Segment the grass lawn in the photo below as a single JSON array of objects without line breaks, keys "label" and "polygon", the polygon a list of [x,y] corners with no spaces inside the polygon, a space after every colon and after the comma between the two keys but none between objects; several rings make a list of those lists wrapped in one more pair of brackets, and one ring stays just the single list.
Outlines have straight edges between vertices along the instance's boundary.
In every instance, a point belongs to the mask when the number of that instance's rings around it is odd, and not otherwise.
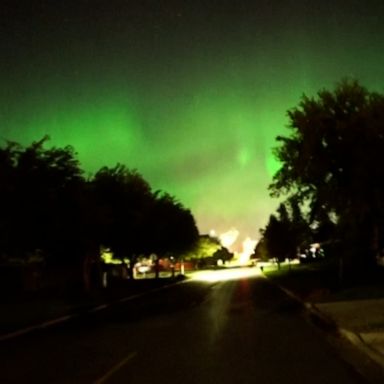
[{"label": "grass lawn", "polygon": [[348,278],[345,276],[341,277],[340,271],[337,265],[328,262],[320,262],[318,263],[291,265],[283,264],[279,270],[276,265],[264,268],[264,274],[273,281],[289,290],[305,301],[312,302],[338,301],[377,298],[384,298],[384,270],[379,270],[373,275],[365,278],[361,277]]}]

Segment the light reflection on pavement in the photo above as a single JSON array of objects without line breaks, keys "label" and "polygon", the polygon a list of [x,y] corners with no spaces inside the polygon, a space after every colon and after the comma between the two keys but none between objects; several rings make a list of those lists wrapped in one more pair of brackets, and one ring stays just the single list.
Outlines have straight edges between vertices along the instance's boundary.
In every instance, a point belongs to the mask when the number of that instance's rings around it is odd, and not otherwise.
[{"label": "light reflection on pavement", "polygon": [[209,283],[223,281],[233,280],[254,277],[263,275],[262,274],[259,268],[251,267],[241,267],[237,268],[229,268],[217,270],[210,270],[191,272],[188,276],[193,280],[209,282]]}]

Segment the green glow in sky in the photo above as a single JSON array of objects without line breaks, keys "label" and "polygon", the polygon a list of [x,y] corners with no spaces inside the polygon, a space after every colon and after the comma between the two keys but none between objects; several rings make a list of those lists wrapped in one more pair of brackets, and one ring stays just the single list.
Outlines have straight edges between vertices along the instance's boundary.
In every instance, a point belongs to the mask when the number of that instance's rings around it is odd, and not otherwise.
[{"label": "green glow in sky", "polygon": [[284,1],[274,8],[266,1],[254,2],[244,0],[244,11],[222,8],[220,12],[207,5],[192,7],[193,2],[181,1],[179,7],[168,1],[154,10],[147,10],[137,5],[121,9],[112,1],[88,11],[62,6],[35,8],[21,24],[15,15],[8,16],[2,50],[0,104],[1,138],[19,141],[25,145],[49,133],[53,145],[73,145],[85,170],[92,173],[105,164],[111,166],[119,162],[136,169],[150,182],[154,189],[162,189],[174,195],[193,212],[201,232],[206,233],[213,228],[219,233],[236,226],[240,232],[240,241],[248,236],[255,238],[279,203],[269,197],[267,187],[279,165],[273,158],[271,151],[277,135],[286,133],[286,111],[298,103],[302,94],[312,95],[320,89],[331,87],[344,76],[354,76],[372,90],[383,91],[384,69],[384,53],[382,46],[384,6],[378,0],[369,5],[352,0],[346,9],[343,1],[330,0],[309,8],[306,1]]}]

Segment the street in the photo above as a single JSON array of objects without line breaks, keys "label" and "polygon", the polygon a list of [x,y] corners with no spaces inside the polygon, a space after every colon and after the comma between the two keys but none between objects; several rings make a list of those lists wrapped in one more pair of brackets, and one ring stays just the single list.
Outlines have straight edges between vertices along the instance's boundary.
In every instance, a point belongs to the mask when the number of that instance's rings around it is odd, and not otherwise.
[{"label": "street", "polygon": [[284,293],[261,276],[247,276],[221,282],[219,270],[209,281],[194,280],[168,287],[150,295],[122,303],[98,312],[85,314],[76,319],[51,328],[2,342],[0,360],[0,379],[1,383],[134,383],[292,383],[325,383],[351,384],[364,382],[349,366],[340,359],[335,351],[325,340],[323,334],[303,317],[297,304]]}]

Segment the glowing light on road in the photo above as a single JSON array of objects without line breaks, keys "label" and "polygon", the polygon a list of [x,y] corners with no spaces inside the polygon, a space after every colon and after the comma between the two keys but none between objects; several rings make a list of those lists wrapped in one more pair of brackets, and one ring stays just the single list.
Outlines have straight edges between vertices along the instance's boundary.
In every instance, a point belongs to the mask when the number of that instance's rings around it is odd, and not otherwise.
[{"label": "glowing light on road", "polygon": [[223,281],[234,280],[252,277],[259,276],[261,275],[261,271],[257,268],[230,268],[221,270],[213,271],[200,271],[192,273],[190,276],[193,280],[209,282],[214,282]]}]

